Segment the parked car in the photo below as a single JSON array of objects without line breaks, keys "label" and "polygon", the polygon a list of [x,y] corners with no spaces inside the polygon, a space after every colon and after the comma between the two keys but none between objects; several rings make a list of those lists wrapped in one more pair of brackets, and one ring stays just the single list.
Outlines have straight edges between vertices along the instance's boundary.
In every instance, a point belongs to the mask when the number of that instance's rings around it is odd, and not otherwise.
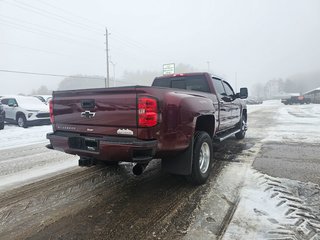
[{"label": "parked car", "polygon": [[80,156],[79,165],[84,166],[95,164],[98,160],[103,161],[107,164],[116,164],[120,161],[134,162],[133,173],[137,175],[141,174],[149,162],[155,158],[161,158],[163,170],[174,174],[185,175],[192,182],[196,184],[203,184],[208,178],[213,160],[213,152],[212,141],[220,142],[234,135],[238,139],[244,139],[247,128],[247,109],[244,99],[248,96],[247,88],[242,88],[239,93],[235,93],[229,83],[217,77],[213,77],[207,73],[189,73],[165,76],[156,78],[151,86],[139,86],[61,91],[53,91],[53,98],[50,102],[50,115],[53,126],[53,133],[46,134],[51,143],[46,147],[53,149]]},{"label": "parked car", "polygon": [[50,117],[49,110],[48,106],[38,99],[34,97],[30,96],[5,96],[0,99],[6,114],[5,117],[6,122],[15,123],[19,126],[25,128],[31,125],[50,123]]},{"label": "parked car", "polygon": [[256,98],[248,98],[247,100],[246,98],[246,102],[248,105],[261,104],[264,102],[260,99]]},{"label": "parked car", "polygon": [[5,112],[2,104],[1,103],[0,101],[0,130],[4,129],[5,114]]},{"label": "parked car", "polygon": [[49,101],[52,97],[52,95],[34,95],[34,97],[35,97],[42,101],[43,103],[48,104]]},{"label": "parked car", "polygon": [[281,99],[281,102],[286,105],[299,104],[309,104],[311,103],[311,99],[303,96],[290,96],[292,97],[288,98]]}]

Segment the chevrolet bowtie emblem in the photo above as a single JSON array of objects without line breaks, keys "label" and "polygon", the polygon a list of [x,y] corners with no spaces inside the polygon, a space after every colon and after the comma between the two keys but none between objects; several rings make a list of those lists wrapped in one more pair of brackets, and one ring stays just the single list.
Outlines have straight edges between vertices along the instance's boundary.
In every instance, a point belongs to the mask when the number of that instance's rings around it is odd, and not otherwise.
[{"label": "chevrolet bowtie emblem", "polygon": [[81,112],[81,117],[85,118],[89,118],[87,119],[92,118],[95,116],[95,112],[87,111],[83,112]]}]

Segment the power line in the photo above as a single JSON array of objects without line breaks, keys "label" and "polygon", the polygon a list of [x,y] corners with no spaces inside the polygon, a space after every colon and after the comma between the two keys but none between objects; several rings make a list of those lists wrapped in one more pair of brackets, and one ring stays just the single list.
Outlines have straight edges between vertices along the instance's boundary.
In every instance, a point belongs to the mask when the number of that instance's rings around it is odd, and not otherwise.
[{"label": "power line", "polygon": [[103,77],[90,77],[80,76],[64,75],[60,74],[44,73],[33,72],[21,71],[12,70],[0,69],[0,72],[11,73],[22,74],[35,75],[44,76],[59,77],[63,77],[76,78],[93,79],[103,79]]},{"label": "power line", "polygon": [[1,44],[8,45],[10,46],[26,49],[34,51],[42,52],[52,54],[63,56],[65,57],[66,56],[71,57],[75,57],[75,56],[67,54],[56,52],[49,51],[41,49],[29,47],[28,46],[24,46],[16,44],[1,42],[0,43]]},{"label": "power line", "polygon": [[[77,17],[78,18],[84,19],[87,23],[80,22],[66,17],[60,14],[50,11],[44,6],[38,7],[22,2],[16,0],[10,1],[4,0],[4,2],[15,7],[22,9],[26,11],[35,13],[42,16],[74,26],[90,31],[101,36],[102,31],[98,30],[99,28],[92,25],[87,24],[88,21],[93,22],[89,19],[81,16],[76,15],[71,12],[65,10],[48,3],[44,2],[41,0],[36,0],[43,4],[59,10],[59,13],[64,12]],[[21,30],[48,37],[52,34],[56,39],[63,38],[69,42],[75,43],[80,43],[78,35],[76,39],[72,39],[71,35],[76,35],[72,33],[67,33],[53,28],[41,26],[41,25],[24,21],[23,22],[36,27],[31,29],[20,23],[23,21],[8,23],[8,19],[1,21],[7,21],[7,24],[10,24],[17,28]],[[145,53],[149,52],[149,54],[143,54],[146,55],[157,55],[158,57],[165,58],[162,54],[148,47],[143,44],[115,31],[115,36],[110,36],[115,40],[114,44],[120,43],[120,45],[124,45],[130,49],[135,48],[140,50],[139,57],[141,57],[141,50],[145,52]],[[94,46],[90,43],[81,41],[81,44],[85,44],[98,49],[98,47]],[[104,26],[99,23],[95,23],[94,25]],[[47,31],[49,30],[53,31],[54,33]],[[81,36],[80,39],[85,38]],[[45,28],[45,31],[41,30]],[[62,32],[63,36],[60,36]],[[99,50],[103,50],[100,47]],[[91,41],[91,39],[88,40]]]},{"label": "power line", "polygon": [[[97,27],[95,31],[92,26],[72,20],[69,19],[65,17],[41,8],[32,6],[32,5],[20,2],[16,0],[14,0],[14,1],[13,5],[19,8],[37,13],[38,14],[72,25],[77,25],[75,26],[80,27],[93,32],[100,34],[100,29],[99,31]],[[151,49],[145,45],[141,43],[115,31],[115,35],[119,36],[114,38],[119,41],[128,46],[138,48],[156,55],[163,57],[160,52],[157,52]],[[40,2],[42,3],[50,6],[53,8],[60,9],[61,12],[61,8],[56,7],[51,4],[45,3],[41,1]],[[74,14],[71,14],[79,18],[82,18],[92,22],[90,19],[78,16]],[[97,23],[99,25],[104,27],[104,25]],[[12,4],[12,2],[8,2],[6,3]],[[65,10],[64,10],[64,12],[70,12]]]},{"label": "power line", "polygon": [[[86,40],[91,42],[93,41],[97,41],[97,39],[89,38],[85,36],[73,33],[69,31],[63,31],[59,29],[54,28],[47,26],[45,26],[28,21],[23,20],[23,23],[26,24],[33,26],[41,30],[37,30],[40,31],[44,29],[47,30],[60,34],[69,36],[72,35],[76,37],[76,40],[81,39],[86,39]],[[24,24],[21,24],[21,20],[19,19],[4,15],[0,14],[0,17],[3,17],[4,19],[4,20],[13,22],[13,23],[22,25]]]},{"label": "power line", "polygon": [[[105,78],[103,77],[88,77],[82,76],[64,75],[60,74],[44,73],[33,72],[21,71],[12,70],[0,69],[0,72],[8,73],[21,74],[34,75],[41,76],[58,77],[78,78],[89,79],[97,79],[101,80]],[[125,81],[117,80],[116,80],[116,82],[118,82],[128,84],[133,84]]]},{"label": "power line", "polygon": [[28,28],[24,25],[19,23],[15,23],[9,20],[1,19],[0,17],[0,21],[4,22],[2,23],[9,26],[23,31],[28,32],[42,36],[47,37],[54,38],[61,41],[61,40],[70,43],[75,43],[89,46],[97,49],[102,50],[102,48],[100,48],[95,45],[85,42],[81,42],[76,39],[70,38],[64,36],[60,36],[52,33],[41,30],[36,29]]},{"label": "power line", "polygon": [[4,2],[10,5],[17,7],[26,11],[30,11],[43,16],[48,17],[55,20],[84,29],[88,30],[97,34],[101,34],[99,30],[95,30],[90,26],[71,20],[57,14],[53,13],[50,12],[44,9],[38,8],[31,5],[14,0],[14,2],[9,2],[5,0]]},{"label": "power line", "polygon": [[88,21],[94,23],[95,25],[97,24],[101,26],[102,27],[106,27],[102,24],[91,20],[91,19],[84,17],[80,15],[75,14],[71,11],[69,11],[65,9],[58,7],[48,3],[49,2],[45,2],[41,0],[36,0],[39,2],[52,8],[57,9],[60,13],[61,11],[66,13],[70,15],[72,15],[78,18],[84,19],[87,23]]},{"label": "power line", "polygon": [[[105,27],[105,25],[91,20],[91,19],[78,15],[77,15],[70,11],[68,11],[64,9],[53,5],[43,1],[44,0],[37,0],[37,1],[50,7],[66,13],[82,19],[88,22],[88,21],[93,23],[102,27]],[[123,42],[126,42],[132,46],[134,46],[140,48],[146,48],[146,46],[131,38],[122,34],[115,30],[112,30],[112,33],[113,31],[115,35],[119,35],[117,39]],[[121,40],[121,38],[123,39],[125,40]],[[120,40],[119,38],[120,36]]]}]

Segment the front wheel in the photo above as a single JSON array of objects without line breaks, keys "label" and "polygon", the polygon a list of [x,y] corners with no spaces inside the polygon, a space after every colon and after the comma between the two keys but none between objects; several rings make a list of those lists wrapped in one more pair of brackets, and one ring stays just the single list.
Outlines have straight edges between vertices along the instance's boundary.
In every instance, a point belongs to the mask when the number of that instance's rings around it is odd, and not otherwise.
[{"label": "front wheel", "polygon": [[27,125],[27,121],[24,115],[20,114],[17,119],[17,123],[19,127],[27,128],[28,127]]},{"label": "front wheel", "polygon": [[209,177],[212,163],[212,157],[213,153],[212,146],[212,141],[208,133],[204,132],[200,131],[202,132],[196,132],[194,137],[193,156],[192,167],[192,171],[191,175],[188,176],[189,181],[190,181],[194,184],[199,185],[205,183]]},{"label": "front wheel", "polygon": [[245,115],[243,113],[240,121],[239,123],[240,131],[241,132],[236,133],[235,136],[237,139],[244,139],[246,133],[247,127],[247,119]]}]

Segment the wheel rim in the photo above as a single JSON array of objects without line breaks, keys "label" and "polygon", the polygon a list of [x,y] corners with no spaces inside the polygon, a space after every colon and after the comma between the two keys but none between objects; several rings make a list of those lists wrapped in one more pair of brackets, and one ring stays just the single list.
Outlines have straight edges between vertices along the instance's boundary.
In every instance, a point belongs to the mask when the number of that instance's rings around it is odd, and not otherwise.
[{"label": "wheel rim", "polygon": [[201,173],[206,173],[208,169],[210,161],[210,149],[208,143],[204,142],[201,147],[200,151],[199,164]]},{"label": "wheel rim", "polygon": [[242,120],[241,131],[244,132],[247,130],[247,122],[245,117],[242,117]]},{"label": "wheel rim", "polygon": [[18,124],[21,128],[24,124],[24,119],[21,117],[19,117],[18,120]]},{"label": "wheel rim", "polygon": [[242,129],[240,130],[245,131],[246,127],[246,121],[244,119],[242,122]]}]

